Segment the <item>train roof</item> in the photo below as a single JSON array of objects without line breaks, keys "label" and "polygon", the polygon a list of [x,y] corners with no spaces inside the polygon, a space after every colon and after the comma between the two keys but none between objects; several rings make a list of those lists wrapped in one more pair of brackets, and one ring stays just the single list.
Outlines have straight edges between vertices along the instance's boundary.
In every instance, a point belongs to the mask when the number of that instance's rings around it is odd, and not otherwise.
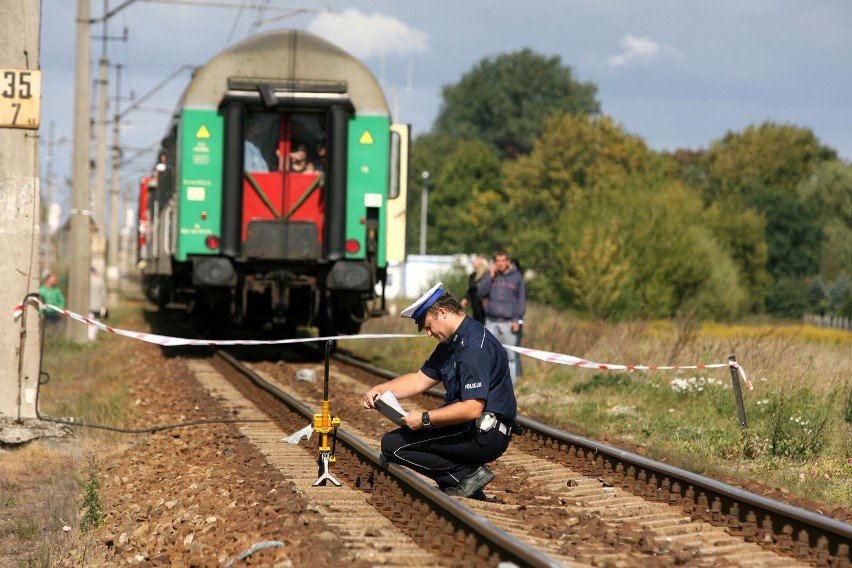
[{"label": "train roof", "polygon": [[306,31],[287,29],[271,31],[251,37],[226,49],[195,70],[191,81],[183,95],[177,108],[217,108],[227,96],[236,96],[237,92],[252,92],[261,100],[259,85],[269,86],[268,92],[305,93],[348,99],[358,114],[389,115],[388,104],[380,85],[366,66],[352,55],[328,41]]}]

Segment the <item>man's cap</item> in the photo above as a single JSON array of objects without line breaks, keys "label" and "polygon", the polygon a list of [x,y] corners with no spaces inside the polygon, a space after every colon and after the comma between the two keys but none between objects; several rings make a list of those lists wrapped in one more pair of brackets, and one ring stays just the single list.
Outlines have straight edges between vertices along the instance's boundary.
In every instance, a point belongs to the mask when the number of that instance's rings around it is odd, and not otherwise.
[{"label": "man's cap", "polygon": [[408,317],[413,319],[417,322],[419,331],[422,327],[422,322],[430,306],[445,293],[441,288],[443,282],[439,282],[408,307],[401,311],[400,315],[403,317]]}]

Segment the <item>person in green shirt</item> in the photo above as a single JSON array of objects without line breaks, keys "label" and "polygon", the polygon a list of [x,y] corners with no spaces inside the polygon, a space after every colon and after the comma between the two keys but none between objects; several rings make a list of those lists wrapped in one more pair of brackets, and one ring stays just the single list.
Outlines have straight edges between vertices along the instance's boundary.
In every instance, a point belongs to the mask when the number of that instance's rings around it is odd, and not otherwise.
[{"label": "person in green shirt", "polygon": [[[66,302],[64,295],[58,284],[58,277],[53,271],[47,275],[43,284],[39,290],[39,294],[43,302],[61,308],[65,308]],[[60,327],[62,314],[58,311],[52,308],[46,308],[44,312],[45,327],[48,332],[52,334],[56,333]]]}]

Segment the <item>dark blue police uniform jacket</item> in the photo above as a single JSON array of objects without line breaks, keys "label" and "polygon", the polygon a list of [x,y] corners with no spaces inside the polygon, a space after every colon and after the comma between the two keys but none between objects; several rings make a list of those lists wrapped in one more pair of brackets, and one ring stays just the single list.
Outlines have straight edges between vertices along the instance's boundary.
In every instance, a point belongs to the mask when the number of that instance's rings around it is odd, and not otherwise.
[{"label": "dark blue police uniform jacket", "polygon": [[[449,341],[439,344],[421,368],[422,372],[432,379],[441,381],[446,391],[444,406],[464,400],[481,399],[486,400],[485,411],[495,414],[502,423],[511,428],[516,417],[517,405],[509,370],[506,350],[482,324],[466,316]],[[442,489],[454,486],[484,463],[496,460],[508,447],[510,436],[496,428],[484,433],[478,431],[474,420],[466,423],[429,429],[412,430],[404,427],[389,432],[382,438],[382,452],[388,460],[403,464],[437,481]]]}]

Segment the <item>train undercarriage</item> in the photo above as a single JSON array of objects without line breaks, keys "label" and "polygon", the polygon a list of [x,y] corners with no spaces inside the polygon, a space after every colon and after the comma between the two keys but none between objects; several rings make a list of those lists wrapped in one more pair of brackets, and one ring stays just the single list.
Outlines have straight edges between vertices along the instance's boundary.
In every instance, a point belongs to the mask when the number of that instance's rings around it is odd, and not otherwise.
[{"label": "train undercarriage", "polygon": [[[223,269],[223,262],[218,262],[218,271],[207,266],[207,283],[199,281],[197,263],[174,263],[171,275],[157,275],[144,279],[145,294],[161,308],[183,310],[194,320],[227,324],[245,330],[266,330],[291,335],[301,326],[317,327],[321,336],[357,334],[366,319],[385,313],[384,301],[375,291],[375,280],[384,281],[384,270],[377,271],[377,277],[373,277],[368,265],[362,262],[344,262],[306,265],[228,264],[231,269]],[[220,280],[217,286],[210,283],[211,273]],[[221,258],[206,260],[228,261]]]}]

